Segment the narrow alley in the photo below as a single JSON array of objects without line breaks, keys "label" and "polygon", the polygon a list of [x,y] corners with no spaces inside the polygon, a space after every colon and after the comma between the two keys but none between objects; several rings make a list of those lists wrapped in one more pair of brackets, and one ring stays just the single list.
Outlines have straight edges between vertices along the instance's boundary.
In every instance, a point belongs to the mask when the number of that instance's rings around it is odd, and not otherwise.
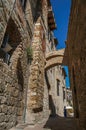
[{"label": "narrow alley", "polygon": [[86,0],[0,0],[0,130],[86,130]]}]

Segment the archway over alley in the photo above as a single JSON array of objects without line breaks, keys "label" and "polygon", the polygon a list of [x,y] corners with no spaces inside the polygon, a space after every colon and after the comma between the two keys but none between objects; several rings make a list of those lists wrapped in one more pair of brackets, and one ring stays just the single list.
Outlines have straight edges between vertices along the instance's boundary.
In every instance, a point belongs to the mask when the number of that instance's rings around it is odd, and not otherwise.
[{"label": "archway over alley", "polygon": [[45,70],[50,69],[50,68],[55,66],[58,65],[68,65],[68,53],[66,48],[62,49],[56,51],[50,52],[46,54],[46,61]]}]

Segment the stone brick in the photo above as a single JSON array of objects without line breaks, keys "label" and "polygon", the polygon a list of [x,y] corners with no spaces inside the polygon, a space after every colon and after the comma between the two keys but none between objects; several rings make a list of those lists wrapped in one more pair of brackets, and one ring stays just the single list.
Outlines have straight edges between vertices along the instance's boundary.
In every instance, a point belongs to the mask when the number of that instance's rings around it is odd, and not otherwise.
[{"label": "stone brick", "polygon": [[2,112],[3,113],[7,114],[8,108],[6,105],[3,105],[1,106]]},{"label": "stone brick", "polygon": [[0,113],[0,123],[4,122],[5,118],[5,114],[4,113]]}]

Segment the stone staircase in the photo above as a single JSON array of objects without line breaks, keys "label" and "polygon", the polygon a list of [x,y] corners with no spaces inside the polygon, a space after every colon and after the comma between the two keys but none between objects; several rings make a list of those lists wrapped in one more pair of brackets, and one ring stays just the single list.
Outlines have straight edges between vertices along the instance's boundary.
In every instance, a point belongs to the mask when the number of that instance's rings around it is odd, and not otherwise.
[{"label": "stone staircase", "polygon": [[14,128],[10,129],[13,130],[77,130],[76,122],[74,118],[69,118],[59,117],[51,118],[51,117],[45,122],[46,121],[38,123],[34,125],[30,125],[26,124],[26,126],[24,125],[20,125],[19,127],[19,125]]}]

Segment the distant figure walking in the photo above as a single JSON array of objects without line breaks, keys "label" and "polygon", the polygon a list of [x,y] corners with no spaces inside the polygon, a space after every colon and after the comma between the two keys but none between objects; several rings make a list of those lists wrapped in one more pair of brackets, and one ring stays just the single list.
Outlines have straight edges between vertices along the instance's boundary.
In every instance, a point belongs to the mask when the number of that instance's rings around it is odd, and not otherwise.
[{"label": "distant figure walking", "polygon": [[66,105],[65,107],[64,105],[64,117],[67,117]]}]

